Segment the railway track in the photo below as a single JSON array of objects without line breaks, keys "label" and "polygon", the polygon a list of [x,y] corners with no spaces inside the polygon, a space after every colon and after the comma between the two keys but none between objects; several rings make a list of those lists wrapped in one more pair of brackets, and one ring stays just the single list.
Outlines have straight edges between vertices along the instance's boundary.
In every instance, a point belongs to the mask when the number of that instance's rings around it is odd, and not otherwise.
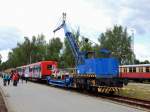
[{"label": "railway track", "polygon": [[133,98],[126,97],[115,95],[111,96],[102,96],[102,97],[113,101],[117,101],[118,102],[127,104],[136,106],[148,109],[150,109],[150,101],[147,101]]},{"label": "railway track", "polygon": [[[78,89],[78,91],[74,89],[72,89],[68,91],[76,92],[87,95],[91,96],[105,99],[121,103],[130,105],[146,109],[150,110],[150,101],[148,101],[132,98],[122,96],[114,95],[113,95],[101,93],[96,93],[85,91],[79,91]],[[64,89],[67,90],[69,89]]]},{"label": "railway track", "polygon": [[112,101],[113,101],[125,104],[132,106],[140,107],[141,108],[148,109],[150,112],[150,101],[148,101],[132,98],[126,97],[117,95],[113,95],[101,93],[94,93],[84,92],[78,91],[78,92],[88,95],[97,97],[105,99]]},{"label": "railway track", "polygon": [[[70,88],[69,91],[76,92],[87,95],[94,97],[102,98],[105,99],[121,103],[130,105],[146,109],[150,110],[150,101],[147,101],[133,98],[125,97],[124,96],[112,95],[101,93],[95,93],[86,91],[82,91],[78,90],[78,91],[75,89],[71,89],[70,91]],[[62,88],[62,89],[67,90],[68,90],[69,89],[66,89]]]}]

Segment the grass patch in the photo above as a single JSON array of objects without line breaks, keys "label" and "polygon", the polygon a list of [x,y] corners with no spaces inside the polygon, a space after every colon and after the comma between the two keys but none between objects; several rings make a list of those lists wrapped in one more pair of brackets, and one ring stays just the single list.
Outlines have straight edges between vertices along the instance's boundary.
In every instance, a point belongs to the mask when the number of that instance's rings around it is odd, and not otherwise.
[{"label": "grass patch", "polygon": [[137,98],[138,99],[150,101],[150,84],[135,83],[129,83],[127,87],[126,85],[120,92],[119,95],[133,98]]}]

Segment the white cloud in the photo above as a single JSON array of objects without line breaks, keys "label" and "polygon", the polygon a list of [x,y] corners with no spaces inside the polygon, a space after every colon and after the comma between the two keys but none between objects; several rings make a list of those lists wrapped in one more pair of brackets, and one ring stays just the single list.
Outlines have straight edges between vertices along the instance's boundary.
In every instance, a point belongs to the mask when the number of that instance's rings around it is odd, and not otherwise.
[{"label": "white cloud", "polygon": [[2,62],[3,62],[7,61],[8,57],[8,53],[12,50],[8,49],[5,49],[7,50],[1,50],[0,53],[2,57]]},{"label": "white cloud", "polygon": [[[106,29],[111,27],[115,24],[120,24],[135,29],[137,33],[148,33],[150,28],[149,16],[149,0],[135,1],[137,0],[130,1],[122,0],[115,2],[112,0],[102,1],[104,0],[91,0],[93,1],[87,0],[0,0],[0,27],[4,26],[7,27],[13,27],[19,30],[20,34],[16,36],[17,37],[12,39],[12,36],[8,36],[6,37],[10,39],[6,39],[5,42],[11,40],[10,44],[8,44],[12,46],[4,48],[6,49],[10,49],[15,44],[12,44],[12,40],[16,39],[17,38],[21,38],[21,40],[17,40],[21,42],[23,36],[29,36],[30,38],[34,35],[36,35],[42,33],[46,35],[46,39],[47,41],[54,36],[52,31],[53,31],[57,24],[60,19],[62,12],[66,12],[67,14],[67,19],[73,27],[77,25],[79,25],[81,30],[81,34],[86,36],[95,41],[98,37],[100,33],[100,32],[104,32]],[[135,50],[138,58],[139,57],[140,58],[140,54],[137,50],[141,46],[135,46]],[[64,37],[62,30],[59,32],[57,32],[55,36]],[[5,34],[6,36],[11,31],[6,31]],[[0,43],[3,43],[4,40],[0,38]],[[8,45],[3,45],[3,47],[7,46]],[[1,49],[3,48],[0,45]],[[16,44],[16,40],[14,43]],[[148,51],[144,51],[142,52],[146,52]],[[0,35],[1,37],[1,32]],[[147,46],[146,49],[148,48]]]},{"label": "white cloud", "polygon": [[13,27],[5,27],[1,26],[0,29],[0,50],[4,50],[9,49],[16,47],[17,43],[18,42],[22,40],[23,40],[23,38],[20,31],[17,29]]},{"label": "white cloud", "polygon": [[[53,1],[49,0],[14,0],[12,1],[4,0],[0,6],[0,13],[2,14],[0,17],[0,25],[8,25],[15,26],[22,31],[22,32],[25,36],[29,36],[36,35],[40,33],[44,33],[45,34],[50,38],[52,35],[52,31],[54,26],[58,23],[59,17],[61,17],[61,13],[65,11],[68,14],[67,17],[72,25],[77,25],[78,23],[81,27],[85,28],[85,27],[92,30],[97,30],[102,31],[111,25],[111,19],[104,14],[102,10],[98,10],[92,7],[90,3],[79,0],[74,1],[72,0],[62,0],[64,1],[58,0]],[[83,31],[85,30],[81,28]]]},{"label": "white cloud", "polygon": [[145,46],[144,44],[135,44],[135,50],[136,58],[142,60],[140,61],[150,60],[150,55],[149,48],[150,50],[150,45]]}]

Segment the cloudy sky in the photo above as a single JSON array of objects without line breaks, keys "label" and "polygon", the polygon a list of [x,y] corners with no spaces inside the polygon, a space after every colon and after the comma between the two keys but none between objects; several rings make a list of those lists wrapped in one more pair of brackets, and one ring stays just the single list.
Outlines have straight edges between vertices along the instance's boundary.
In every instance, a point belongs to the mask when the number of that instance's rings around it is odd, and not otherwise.
[{"label": "cloudy sky", "polygon": [[[0,0],[0,52],[2,55],[2,60],[5,61],[7,60],[7,54],[12,48],[16,47],[17,42],[22,42],[24,36],[33,37],[31,36],[43,33],[46,37],[47,41],[54,36],[52,32],[58,23],[60,19],[62,12],[67,12],[67,18],[72,27],[77,28],[75,27],[80,26],[81,34],[89,37],[91,40],[96,41],[100,34],[102,32],[116,24],[121,25],[128,28],[130,35],[132,29],[134,32],[134,50],[137,58],[141,60],[150,60],[150,51],[149,53],[150,46],[149,41],[150,43],[150,13],[149,15],[150,7],[150,0],[129,0],[131,1],[123,0],[119,0],[116,2],[113,0]],[[55,36],[63,35],[61,30]]]}]

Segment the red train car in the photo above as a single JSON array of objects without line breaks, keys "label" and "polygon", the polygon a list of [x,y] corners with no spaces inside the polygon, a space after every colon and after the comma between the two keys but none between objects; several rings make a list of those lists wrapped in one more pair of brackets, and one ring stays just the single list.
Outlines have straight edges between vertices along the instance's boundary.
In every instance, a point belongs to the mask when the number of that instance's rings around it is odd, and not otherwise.
[{"label": "red train car", "polygon": [[123,78],[135,80],[140,81],[149,80],[150,82],[150,64],[139,64],[135,65],[123,65],[119,67],[120,77]]},{"label": "red train car", "polygon": [[57,62],[55,61],[42,61],[40,62],[39,62],[23,66],[17,67],[17,70],[20,76],[23,77],[27,77],[31,79],[36,79],[45,80],[47,76],[49,76],[53,74],[57,69]]}]

